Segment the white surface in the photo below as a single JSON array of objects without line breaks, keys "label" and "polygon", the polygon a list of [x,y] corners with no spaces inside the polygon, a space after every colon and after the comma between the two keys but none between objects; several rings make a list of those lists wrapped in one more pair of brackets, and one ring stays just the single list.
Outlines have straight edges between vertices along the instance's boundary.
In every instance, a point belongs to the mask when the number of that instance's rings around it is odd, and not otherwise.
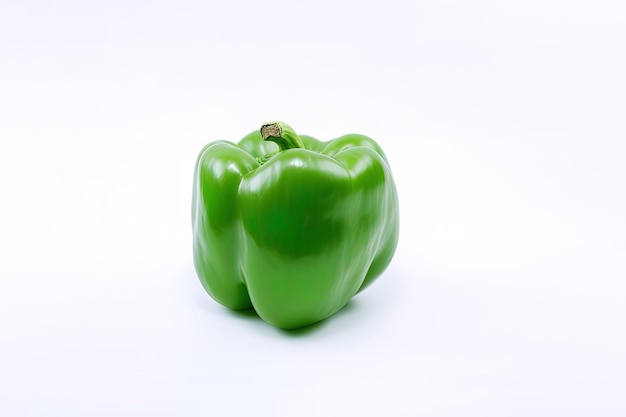
[{"label": "white surface", "polygon": [[[3,2],[0,6],[0,186],[2,197],[0,224],[0,415],[5,416],[510,416],[625,416],[626,366],[626,220],[626,144],[626,9],[620,1],[478,2],[244,2]],[[218,139],[237,140],[267,120],[284,119],[301,132],[327,139],[356,130],[378,139],[390,159],[401,197],[401,239],[393,264],[377,282],[334,317],[306,331],[290,334],[274,329],[253,316],[230,313],[204,295],[192,267],[190,219],[191,177],[196,154],[205,143]]]}]

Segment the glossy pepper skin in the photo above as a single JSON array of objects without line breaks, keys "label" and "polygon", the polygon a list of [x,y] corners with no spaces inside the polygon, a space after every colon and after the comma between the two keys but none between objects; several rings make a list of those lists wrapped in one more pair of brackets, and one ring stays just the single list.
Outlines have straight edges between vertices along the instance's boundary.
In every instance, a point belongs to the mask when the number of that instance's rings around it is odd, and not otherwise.
[{"label": "glossy pepper skin", "polygon": [[278,328],[293,329],[312,324],[337,312],[357,293],[373,282],[388,267],[397,246],[399,227],[399,213],[397,193],[386,157],[377,143],[364,135],[349,134],[327,142],[322,142],[305,135],[298,136],[288,124],[273,122],[246,136],[237,144],[225,141],[212,142],[203,148],[197,159],[194,176],[192,214],[194,263],[200,281],[210,296],[226,307],[237,310],[253,308],[262,319]]}]

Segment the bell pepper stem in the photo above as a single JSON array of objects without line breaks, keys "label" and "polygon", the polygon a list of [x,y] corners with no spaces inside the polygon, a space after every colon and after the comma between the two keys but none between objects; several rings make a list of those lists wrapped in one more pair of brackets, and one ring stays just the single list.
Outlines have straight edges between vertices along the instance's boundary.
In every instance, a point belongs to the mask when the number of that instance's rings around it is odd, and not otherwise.
[{"label": "bell pepper stem", "polygon": [[280,121],[267,123],[262,125],[260,132],[263,140],[274,141],[279,147],[280,151],[296,148],[304,148],[304,144],[292,127],[285,123]]}]

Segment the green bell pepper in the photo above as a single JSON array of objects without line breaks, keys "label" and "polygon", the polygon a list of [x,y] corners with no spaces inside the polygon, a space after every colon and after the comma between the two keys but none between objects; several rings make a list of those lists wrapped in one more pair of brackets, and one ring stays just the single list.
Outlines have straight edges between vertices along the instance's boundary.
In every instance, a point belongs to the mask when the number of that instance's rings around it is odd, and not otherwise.
[{"label": "green bell pepper", "polygon": [[337,312],[357,293],[373,282],[390,263],[397,245],[399,229],[399,209],[396,189],[386,157],[377,143],[368,137],[356,134],[345,135],[328,142],[321,142],[309,136],[297,135],[290,126],[282,122],[273,122],[246,136],[237,144],[218,140],[205,146],[198,156],[195,168],[192,207],[193,249],[195,269],[203,286],[210,296],[226,307],[237,310],[254,308],[262,319],[278,328],[293,329],[312,324]]}]

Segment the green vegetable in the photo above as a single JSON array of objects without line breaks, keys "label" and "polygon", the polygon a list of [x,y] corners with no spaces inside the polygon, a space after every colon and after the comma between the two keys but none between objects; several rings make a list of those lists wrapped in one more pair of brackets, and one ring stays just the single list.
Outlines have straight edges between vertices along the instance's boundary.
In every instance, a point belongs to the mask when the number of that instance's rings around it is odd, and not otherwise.
[{"label": "green vegetable", "polygon": [[278,328],[291,329],[312,324],[337,312],[357,293],[373,282],[391,262],[398,240],[399,222],[397,193],[387,159],[377,143],[363,135],[349,134],[327,142],[321,142],[309,136],[297,135],[290,126],[281,121],[263,125],[261,129],[246,136],[237,144],[224,141],[213,142],[203,147],[195,166],[192,211],[194,264],[202,285],[215,300],[229,308],[237,310],[254,308],[262,319]]}]

